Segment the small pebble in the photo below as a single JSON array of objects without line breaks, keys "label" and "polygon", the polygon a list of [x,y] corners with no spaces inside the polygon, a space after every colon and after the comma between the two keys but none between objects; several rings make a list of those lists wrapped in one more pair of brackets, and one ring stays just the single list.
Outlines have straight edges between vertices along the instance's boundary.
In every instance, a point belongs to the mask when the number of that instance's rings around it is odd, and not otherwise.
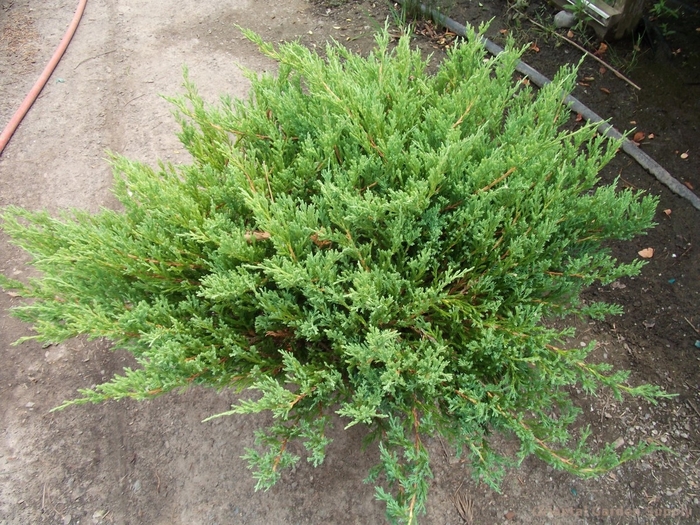
[{"label": "small pebble", "polygon": [[555,15],[554,19],[554,23],[555,27],[560,28],[568,28],[572,27],[575,23],[576,19],[575,15],[567,11],[563,10]]}]

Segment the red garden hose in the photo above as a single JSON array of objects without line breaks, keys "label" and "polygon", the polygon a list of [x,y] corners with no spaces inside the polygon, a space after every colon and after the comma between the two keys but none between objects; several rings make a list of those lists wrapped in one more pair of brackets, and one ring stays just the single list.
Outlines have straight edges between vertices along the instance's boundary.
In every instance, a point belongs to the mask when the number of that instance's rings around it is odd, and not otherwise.
[{"label": "red garden hose", "polygon": [[0,135],[0,156],[6,145],[47,82],[64,53],[74,34],[82,17],[87,0],[80,0],[73,19],[65,35],[39,78],[9,122]]}]

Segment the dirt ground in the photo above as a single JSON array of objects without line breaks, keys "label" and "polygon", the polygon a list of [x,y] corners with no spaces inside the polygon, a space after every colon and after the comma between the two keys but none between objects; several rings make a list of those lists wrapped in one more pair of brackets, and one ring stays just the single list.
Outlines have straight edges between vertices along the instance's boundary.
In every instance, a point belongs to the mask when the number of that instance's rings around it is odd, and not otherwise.
[{"label": "dirt ground", "polygon": [[[124,402],[49,412],[53,406],[133,363],[126,354],[111,351],[108,342],[76,340],[43,348],[37,343],[10,344],[31,330],[7,314],[21,299],[0,292],[0,525],[51,524],[385,524],[383,505],[375,501],[372,487],[361,482],[377,458],[376,448],[360,451],[361,427],[344,432],[339,423],[326,461],[317,469],[303,463],[268,492],[258,492],[241,456],[264,417],[223,418],[201,424],[206,416],[226,410],[236,397],[199,388],[146,403]],[[110,192],[112,177],[104,158],[107,149],[147,162],[187,162],[168,103],[158,95],[179,93],[184,64],[206,98],[214,102],[219,94],[245,96],[247,85],[237,64],[259,71],[274,67],[241,37],[236,25],[252,28],[273,42],[299,38],[309,46],[321,46],[330,36],[363,53],[371,47],[372,35],[394,9],[385,1],[277,0],[90,0],[75,38],[44,91],[0,158],[0,204],[55,211],[71,206],[92,210],[117,205]],[[679,396],[654,406],[632,400],[621,405],[605,395],[594,399],[576,396],[584,411],[581,423],[591,425],[599,442],[659,440],[675,453],[658,453],[586,482],[531,459],[506,476],[501,495],[473,482],[468,469],[436,440],[431,441],[434,473],[427,514],[420,523],[454,525],[465,522],[453,504],[454,494],[463,493],[473,504],[471,523],[574,524],[688,524],[700,522],[700,350],[695,343],[700,337],[700,213],[621,154],[602,175],[661,196],[656,228],[646,236],[612,248],[622,260],[632,260],[647,246],[656,250],[641,276],[587,291],[587,298],[612,300],[625,306],[625,316],[580,326],[575,344],[598,340],[595,358],[632,371],[631,383],[655,383]],[[700,19],[697,2],[690,3],[679,20],[668,20],[666,42],[624,41],[610,47],[604,57],[623,69],[643,90],[637,91],[588,58],[582,67],[577,97],[622,129],[636,128],[646,134],[641,146],[687,186],[700,189],[699,115],[700,111]],[[61,0],[0,0],[0,123],[6,123],[47,62],[72,17],[77,2]],[[578,62],[581,52],[522,20],[513,20],[503,0],[450,1],[449,14],[462,23],[494,19],[488,34],[499,40],[504,28],[519,40],[537,42],[524,59],[550,78],[559,65]],[[25,256],[0,233],[0,271],[22,279],[30,274]],[[422,24],[415,42],[439,60],[443,37]],[[555,9],[532,2],[527,13],[540,21],[549,20]]]}]

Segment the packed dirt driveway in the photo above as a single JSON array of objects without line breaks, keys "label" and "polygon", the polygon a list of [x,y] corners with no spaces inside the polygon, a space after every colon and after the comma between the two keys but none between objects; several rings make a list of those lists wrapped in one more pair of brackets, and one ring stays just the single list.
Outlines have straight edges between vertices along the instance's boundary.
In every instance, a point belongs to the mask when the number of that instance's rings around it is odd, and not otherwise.
[{"label": "packed dirt driveway", "polygon": [[[220,418],[203,424],[204,417],[227,410],[236,399],[233,393],[194,389],[141,404],[126,402],[74,407],[60,413],[49,410],[75,395],[77,389],[100,383],[134,363],[128,355],[110,350],[109,342],[80,340],[45,347],[33,342],[11,347],[12,342],[31,333],[29,327],[10,317],[7,310],[22,299],[0,292],[0,525],[103,523],[130,524],[384,524],[384,506],[375,500],[373,487],[362,482],[377,458],[376,447],[361,452],[362,428],[344,432],[338,421],[326,461],[317,469],[302,463],[269,492],[254,492],[255,482],[241,457],[265,417]],[[184,65],[206,99],[214,102],[221,93],[244,98],[248,84],[239,66],[259,72],[275,69],[240,32],[237,26],[253,29],[272,42],[300,39],[309,46],[320,45],[330,37],[367,50],[373,29],[383,24],[391,9],[382,1],[312,2],[305,0],[89,0],[83,20],[63,60],[0,158],[0,207],[14,205],[57,212],[72,206],[93,211],[118,205],[110,192],[113,177],[104,155],[107,149],[147,163],[189,161],[177,138],[178,127],[163,96],[179,94]],[[676,385],[685,397],[652,408],[643,403],[617,404],[609,398],[580,400],[586,411],[584,418],[607,443],[654,435],[678,450],[680,455],[656,454],[599,480],[582,481],[530,459],[506,477],[501,495],[471,481],[468,468],[436,439],[430,445],[435,467],[427,513],[419,522],[438,525],[465,523],[452,502],[458,490],[469,492],[475,523],[695,523],[698,505],[697,442],[697,359],[686,358],[685,390],[673,382],[673,369],[644,356],[659,349],[660,343],[646,344],[612,323],[583,326],[577,344],[597,339],[602,342],[595,359],[609,358],[623,369],[642,362],[634,382],[658,382],[673,392]],[[0,122],[7,122],[43,68],[73,16],[77,0],[0,0]],[[28,278],[27,257],[0,233],[0,271],[20,279]],[[677,217],[690,205],[664,193],[661,209],[672,206]],[[484,21],[503,7],[495,0],[478,4]],[[632,517],[608,518],[592,509],[632,511]],[[628,293],[653,274],[649,273],[636,284],[599,293]],[[678,311],[677,318],[700,322],[696,312]],[[633,181],[629,161],[614,167]],[[699,293],[695,282],[682,293]],[[649,182],[652,191],[666,191]]]},{"label": "packed dirt driveway", "polygon": [[[4,293],[0,295],[0,346],[7,364],[0,372],[0,523],[24,524],[35,523],[289,523],[300,521],[303,513],[312,512],[314,523],[335,521],[332,515],[354,516],[355,523],[371,523],[384,513],[374,502],[371,487],[361,485],[362,467],[339,453],[327,467],[329,474],[321,485],[307,468],[290,488],[254,494],[254,482],[240,457],[244,446],[252,444],[253,420],[224,420],[202,425],[202,418],[230,407],[232,395],[197,390],[144,405],[126,403],[48,414],[49,409],[74,395],[78,385],[91,385],[128,365],[127,357],[109,352],[105,343],[80,341],[46,348],[30,343],[13,348],[10,343],[28,332],[27,327],[7,317],[7,308],[17,300]],[[44,91],[8,145],[0,162],[0,205],[15,204],[34,209],[45,208],[54,212],[71,206],[95,211],[116,204],[110,192],[112,174],[104,159],[106,149],[148,162],[183,162],[188,158],[177,140],[170,104],[160,96],[179,93],[183,65],[206,97],[214,102],[220,93],[244,96],[248,85],[238,65],[258,71],[272,67],[241,34],[236,25],[254,29],[275,42],[315,31],[319,22],[304,1],[243,0],[206,2],[193,1],[90,0],[72,43]],[[6,123],[46,63],[74,14],[75,2],[49,0],[45,2],[10,2],[0,13],[8,40],[3,51],[0,120]],[[2,238],[0,266],[21,277],[26,274],[23,255]]]}]

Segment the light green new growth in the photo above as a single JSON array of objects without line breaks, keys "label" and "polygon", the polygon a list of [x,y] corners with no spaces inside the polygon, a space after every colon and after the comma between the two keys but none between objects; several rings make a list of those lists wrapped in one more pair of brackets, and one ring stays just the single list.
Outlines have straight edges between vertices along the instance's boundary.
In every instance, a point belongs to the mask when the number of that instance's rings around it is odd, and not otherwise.
[{"label": "light green new growth", "polygon": [[[377,38],[378,49],[365,59],[335,44],[328,47],[324,58],[296,43],[275,47],[246,32],[267,56],[280,63],[277,76],[249,74],[252,85],[248,101],[225,99],[216,107],[206,105],[188,80],[184,97],[173,99],[182,127],[180,138],[194,158],[190,165],[149,167],[114,155],[116,194],[125,209],[92,215],[74,210],[57,218],[12,207],[4,212],[4,229],[29,253],[43,276],[24,285],[4,278],[2,285],[35,300],[13,310],[18,317],[34,325],[39,341],[57,342],[80,334],[107,338],[133,353],[141,365],[63,405],[125,398],[145,399],[194,384],[256,390],[258,395],[235,406],[230,415],[271,411],[275,424],[257,433],[257,448],[246,453],[260,488],[270,487],[299,458],[288,451],[289,440],[301,440],[314,466],[323,461],[334,411],[348,427],[362,422],[379,443],[381,461],[368,475],[393,522],[412,523],[424,512],[431,472],[425,437],[438,435],[471,461],[473,474],[495,488],[505,468],[532,454],[557,467],[582,476],[596,475],[657,448],[646,441],[619,454],[610,445],[597,453],[568,432],[579,411],[568,398],[572,384],[594,394],[600,386],[651,400],[664,394],[652,386],[629,387],[626,373],[611,373],[606,365],[585,361],[593,347],[566,349],[559,342],[572,333],[544,327],[542,320],[550,316],[619,314],[616,305],[582,305],[578,298],[584,287],[639,273],[641,262],[620,264],[604,246],[611,239],[629,239],[652,226],[655,198],[599,184],[597,175],[620,145],[597,136],[593,125],[562,131],[567,112],[560,102],[573,85],[574,71],[566,69],[538,93],[512,77],[522,50],[513,49],[489,59],[475,34],[450,52],[433,76],[406,36],[391,50],[386,32]],[[504,457],[489,445],[494,431],[518,438],[521,448],[515,458]]]}]

